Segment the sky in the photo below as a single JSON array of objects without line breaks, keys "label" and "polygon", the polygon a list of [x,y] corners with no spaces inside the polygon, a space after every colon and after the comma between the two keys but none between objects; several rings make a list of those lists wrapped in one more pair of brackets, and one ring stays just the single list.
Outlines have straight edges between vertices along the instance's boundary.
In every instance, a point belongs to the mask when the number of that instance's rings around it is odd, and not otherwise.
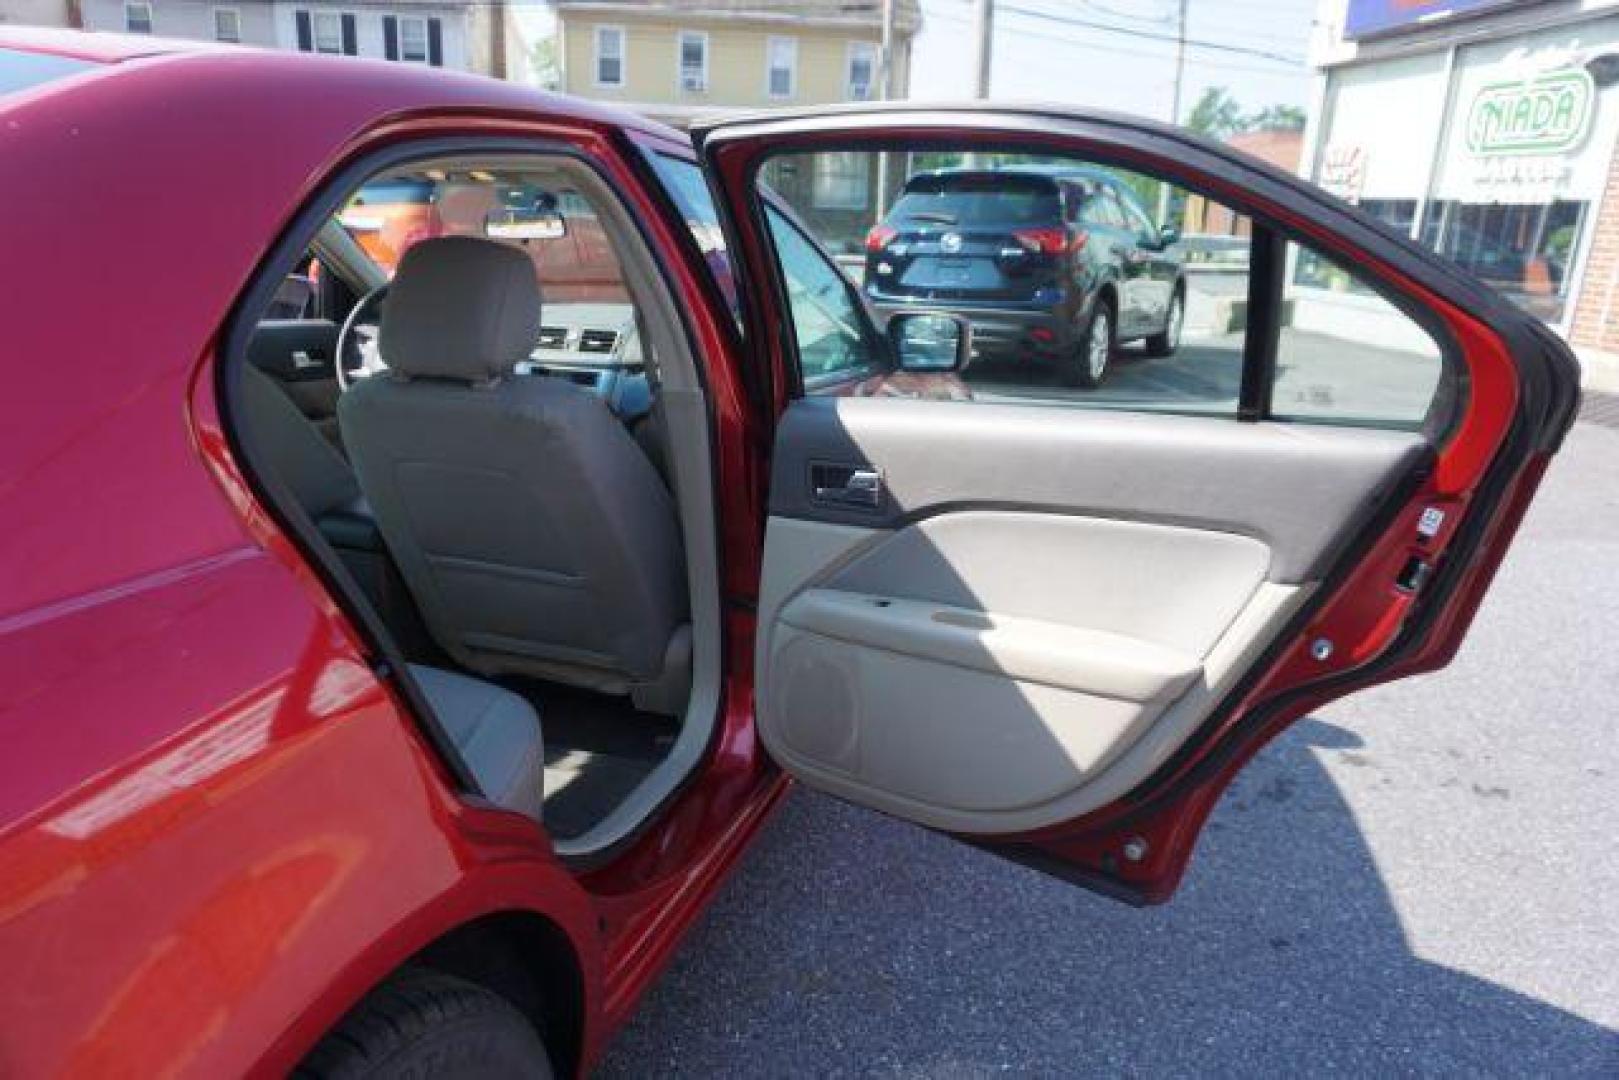
[{"label": "sky", "polygon": [[[991,98],[1055,101],[1130,112],[1170,120],[1175,65],[1173,40],[1176,29],[1179,0],[997,0],[991,85]],[[1272,104],[1305,105],[1311,77],[1304,60],[1316,7],[1315,0],[1188,0],[1187,38],[1292,57],[1293,63],[1215,49],[1188,47],[1183,88],[1182,118],[1207,86],[1225,86],[1248,111]],[[959,99],[972,96],[975,49],[972,0],[922,0],[925,25],[914,46],[911,97],[927,99]]]},{"label": "sky", "polygon": [[[1143,114],[1168,120],[1173,97],[1174,43],[1154,38],[1174,37],[1179,0],[997,0],[991,96],[998,99],[1055,101]],[[1293,63],[1195,46],[1187,50],[1182,117],[1208,85],[1225,86],[1248,112],[1272,104],[1305,105],[1311,80],[1304,60],[1317,0],[1188,0],[1188,39],[1295,57]],[[954,101],[973,95],[973,0],[922,0],[925,27],[915,43],[910,97]],[[532,41],[550,35],[553,19],[545,5],[518,0],[517,7],[526,36]]]}]

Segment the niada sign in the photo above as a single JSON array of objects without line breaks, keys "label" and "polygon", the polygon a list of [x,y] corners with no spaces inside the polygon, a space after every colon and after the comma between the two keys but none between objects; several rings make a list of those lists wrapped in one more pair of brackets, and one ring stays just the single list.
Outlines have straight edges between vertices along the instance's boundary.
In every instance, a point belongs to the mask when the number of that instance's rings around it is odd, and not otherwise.
[{"label": "niada sign", "polygon": [[1468,117],[1467,144],[1472,153],[1483,155],[1541,154],[1564,152],[1577,146],[1589,132],[1596,99],[1594,83],[1583,67],[1549,73],[1522,80],[1489,84],[1481,88],[1474,100]]}]

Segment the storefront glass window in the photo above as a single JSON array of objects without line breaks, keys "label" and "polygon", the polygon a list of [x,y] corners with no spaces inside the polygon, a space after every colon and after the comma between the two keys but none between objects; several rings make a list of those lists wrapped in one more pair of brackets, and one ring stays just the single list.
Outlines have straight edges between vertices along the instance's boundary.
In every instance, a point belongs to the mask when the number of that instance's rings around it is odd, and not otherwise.
[{"label": "storefront glass window", "polygon": [[[1294,282],[1298,285],[1368,295],[1372,290],[1341,268],[1313,252],[1300,249],[1295,267]],[[1376,218],[1397,232],[1409,236],[1415,219],[1417,199],[1364,199],[1358,204],[1361,210]]]},{"label": "storefront glass window", "polygon": [[1514,205],[1436,200],[1431,203],[1422,230],[1421,241],[1505,294],[1535,315],[1553,324],[1562,320],[1570,281],[1570,267],[1589,203],[1561,199],[1542,204]]}]

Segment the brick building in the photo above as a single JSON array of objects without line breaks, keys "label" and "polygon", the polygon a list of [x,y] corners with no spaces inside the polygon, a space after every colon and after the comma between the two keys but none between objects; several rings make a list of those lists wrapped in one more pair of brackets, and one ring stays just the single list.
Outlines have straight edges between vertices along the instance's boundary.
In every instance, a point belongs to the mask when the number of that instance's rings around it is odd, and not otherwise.
[{"label": "brick building", "polygon": [[[1452,259],[1540,317],[1579,348],[1590,373],[1615,382],[1619,363],[1598,351],[1619,352],[1619,102],[1619,2],[1595,0],[1323,0],[1311,56],[1319,74],[1300,171],[1418,241]],[[1366,317],[1370,300],[1338,282],[1310,280],[1302,262],[1293,286],[1304,299],[1352,319]]]}]

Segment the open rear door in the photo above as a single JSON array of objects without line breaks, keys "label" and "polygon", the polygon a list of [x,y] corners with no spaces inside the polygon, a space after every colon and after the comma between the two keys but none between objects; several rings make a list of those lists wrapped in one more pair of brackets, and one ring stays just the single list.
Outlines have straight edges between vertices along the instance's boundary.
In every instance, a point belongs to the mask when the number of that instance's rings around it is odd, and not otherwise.
[{"label": "open rear door", "polygon": [[[1135,902],[1162,902],[1178,884],[1205,816],[1238,769],[1287,723],[1337,695],[1445,665],[1456,648],[1576,407],[1578,370],[1564,345],[1504,299],[1350,206],[1257,161],[1176,129],[1082,112],[901,108],[709,124],[695,134],[720,205],[774,436],[756,656],[758,728],[768,752],[802,782]],[[962,370],[935,372],[939,349],[912,358],[883,325],[896,311],[948,314],[974,341]]]}]

